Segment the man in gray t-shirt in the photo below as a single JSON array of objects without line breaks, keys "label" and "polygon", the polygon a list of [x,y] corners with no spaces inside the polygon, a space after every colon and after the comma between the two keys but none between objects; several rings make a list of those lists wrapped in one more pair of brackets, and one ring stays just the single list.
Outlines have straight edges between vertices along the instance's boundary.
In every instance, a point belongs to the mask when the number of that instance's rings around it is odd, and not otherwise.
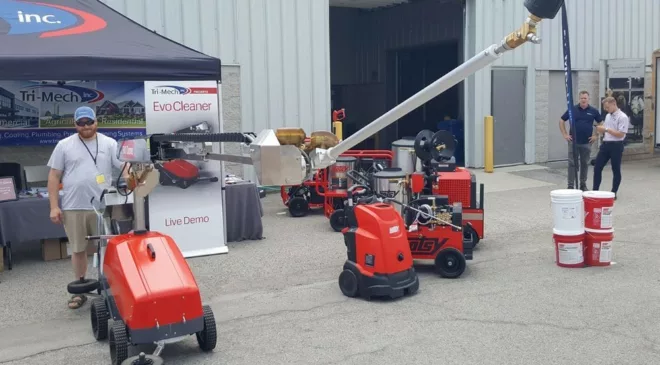
[{"label": "man in gray t-shirt", "polygon": [[[98,125],[94,110],[85,106],[75,110],[74,119],[77,133],[58,141],[47,165],[51,168],[48,179],[48,188],[50,204],[50,218],[55,224],[63,223],[72,252],[72,263],[76,279],[85,277],[88,265],[86,235],[97,235],[97,218],[91,203],[92,197],[99,199],[103,189],[111,188],[113,167],[121,169],[124,164],[117,159],[117,143],[114,139],[97,132]],[[81,307],[87,299],[84,295],[74,295],[69,302],[69,308],[74,309]],[[59,202],[60,183],[63,191],[61,208]]]}]

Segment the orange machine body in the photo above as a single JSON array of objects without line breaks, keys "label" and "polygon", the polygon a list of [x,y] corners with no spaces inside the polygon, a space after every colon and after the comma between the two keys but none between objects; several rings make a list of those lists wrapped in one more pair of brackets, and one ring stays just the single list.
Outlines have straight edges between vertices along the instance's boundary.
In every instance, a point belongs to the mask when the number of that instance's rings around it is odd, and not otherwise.
[{"label": "orange machine body", "polygon": [[116,316],[120,317],[131,331],[148,330],[156,328],[167,328],[175,325],[192,324],[200,321],[203,316],[202,302],[198,286],[191,270],[176,243],[170,236],[151,231],[140,234],[129,233],[117,236],[108,241],[103,262],[104,276],[108,286],[111,305],[117,311]]},{"label": "orange machine body", "polygon": [[343,231],[348,257],[343,270],[351,270],[358,279],[358,286],[361,296],[367,298],[378,296],[398,297],[416,292],[419,284],[407,237],[403,219],[399,213],[392,205],[378,202],[364,204],[346,207],[346,216],[347,226]]}]

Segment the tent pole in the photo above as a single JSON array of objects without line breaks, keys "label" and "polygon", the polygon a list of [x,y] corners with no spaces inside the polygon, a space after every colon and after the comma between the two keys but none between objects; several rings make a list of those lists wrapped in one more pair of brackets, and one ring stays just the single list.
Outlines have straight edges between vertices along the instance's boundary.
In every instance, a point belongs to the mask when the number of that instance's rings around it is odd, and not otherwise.
[{"label": "tent pole", "polygon": [[[228,244],[227,240],[228,238],[227,231],[227,210],[226,206],[225,167],[225,162],[220,160],[221,174],[220,178],[222,194],[223,216],[223,231],[225,244],[228,248]],[[224,133],[223,119],[222,110],[223,112],[222,97],[222,84],[221,80],[216,80],[217,90],[218,113],[219,133]],[[220,153],[223,154],[225,153],[224,143],[220,143]]]}]

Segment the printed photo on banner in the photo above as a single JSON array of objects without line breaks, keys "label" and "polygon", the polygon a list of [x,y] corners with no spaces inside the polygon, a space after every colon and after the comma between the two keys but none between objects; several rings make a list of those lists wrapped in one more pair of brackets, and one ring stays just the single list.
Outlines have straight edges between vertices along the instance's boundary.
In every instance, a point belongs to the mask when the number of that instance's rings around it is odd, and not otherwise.
[{"label": "printed photo on banner", "polygon": [[99,124],[99,131],[115,139],[128,138],[144,135],[146,130],[144,91],[144,84],[140,82],[129,83],[107,82],[79,82],[35,81],[0,82],[0,146],[19,145],[54,145],[60,140],[74,133],[73,113],[79,107],[84,105],[92,107],[96,111]]}]

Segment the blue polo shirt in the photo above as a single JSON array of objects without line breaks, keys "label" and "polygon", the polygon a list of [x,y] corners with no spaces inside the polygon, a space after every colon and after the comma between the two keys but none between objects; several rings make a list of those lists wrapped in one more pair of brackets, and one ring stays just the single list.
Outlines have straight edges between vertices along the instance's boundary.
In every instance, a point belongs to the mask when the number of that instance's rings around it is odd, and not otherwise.
[{"label": "blue polo shirt", "polygon": [[[576,128],[576,144],[589,144],[589,138],[593,133],[593,128],[595,123],[599,123],[603,120],[599,111],[590,105],[583,109],[578,103],[573,109],[573,117]],[[569,120],[568,111],[566,111],[561,118],[564,122]],[[571,133],[569,124],[568,133]]]}]

